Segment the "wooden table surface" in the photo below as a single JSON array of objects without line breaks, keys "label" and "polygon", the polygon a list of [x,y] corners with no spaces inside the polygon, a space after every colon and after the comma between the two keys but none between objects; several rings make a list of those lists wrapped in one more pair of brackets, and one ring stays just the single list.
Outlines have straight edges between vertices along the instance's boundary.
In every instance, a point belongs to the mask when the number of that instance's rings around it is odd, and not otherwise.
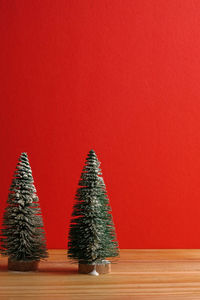
[{"label": "wooden table surface", "polygon": [[118,262],[112,265],[112,274],[96,276],[77,274],[77,265],[70,263],[67,259],[65,250],[50,250],[50,256],[48,260],[40,263],[38,272],[32,272],[24,273],[7,271],[7,259],[0,257],[0,300],[9,299],[29,299],[46,299],[64,299],[68,300],[83,299],[93,300],[100,299],[119,299],[148,300],[169,299],[173,300],[196,299],[200,300],[200,250],[121,250]]}]

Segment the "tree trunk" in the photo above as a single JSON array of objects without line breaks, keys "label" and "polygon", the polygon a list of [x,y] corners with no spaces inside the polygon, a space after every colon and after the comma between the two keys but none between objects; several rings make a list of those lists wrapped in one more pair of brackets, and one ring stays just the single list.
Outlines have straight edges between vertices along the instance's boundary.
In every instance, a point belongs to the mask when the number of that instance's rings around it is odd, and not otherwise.
[{"label": "tree trunk", "polygon": [[78,272],[83,274],[87,274],[91,273],[94,269],[100,274],[106,274],[111,272],[111,266],[110,262],[107,261],[106,263],[98,264],[88,264],[79,262],[78,271]]},{"label": "tree trunk", "polygon": [[8,270],[15,271],[27,272],[30,271],[36,271],[38,269],[38,265],[39,261],[19,261],[13,260],[9,258],[8,259]]}]

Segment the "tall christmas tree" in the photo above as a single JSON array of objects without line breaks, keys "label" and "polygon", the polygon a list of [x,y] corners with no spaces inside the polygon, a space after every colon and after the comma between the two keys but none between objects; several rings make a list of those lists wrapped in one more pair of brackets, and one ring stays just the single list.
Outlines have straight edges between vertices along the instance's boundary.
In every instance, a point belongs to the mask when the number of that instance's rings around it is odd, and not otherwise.
[{"label": "tall christmas tree", "polygon": [[73,259],[77,260],[79,263],[79,272],[88,273],[88,270],[93,270],[93,268],[84,268],[83,265],[94,265],[98,266],[98,271],[101,271],[100,266],[106,262],[105,258],[118,256],[118,244],[116,240],[116,235],[111,213],[111,209],[108,198],[100,167],[100,163],[94,151],[91,149],[87,157],[79,183],[79,187],[76,194],[76,203],[74,204],[69,234],[68,251],[68,256]]},{"label": "tall christmas tree", "polygon": [[32,175],[32,173],[27,154],[23,152],[20,156],[12,182],[7,202],[7,206],[4,214],[3,223],[3,228],[1,234],[1,253],[9,257],[8,264],[8,269],[20,270],[25,271],[31,269],[35,269],[38,261],[48,256],[41,213]]}]

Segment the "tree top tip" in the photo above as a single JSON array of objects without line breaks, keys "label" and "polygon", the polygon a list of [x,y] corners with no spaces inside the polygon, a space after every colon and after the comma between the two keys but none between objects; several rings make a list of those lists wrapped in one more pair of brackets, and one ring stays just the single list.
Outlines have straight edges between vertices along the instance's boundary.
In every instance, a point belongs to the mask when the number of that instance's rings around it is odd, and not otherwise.
[{"label": "tree top tip", "polygon": [[22,152],[20,156],[23,156],[28,157],[27,152]]},{"label": "tree top tip", "polygon": [[89,152],[89,154],[96,154],[94,150],[92,148]]}]

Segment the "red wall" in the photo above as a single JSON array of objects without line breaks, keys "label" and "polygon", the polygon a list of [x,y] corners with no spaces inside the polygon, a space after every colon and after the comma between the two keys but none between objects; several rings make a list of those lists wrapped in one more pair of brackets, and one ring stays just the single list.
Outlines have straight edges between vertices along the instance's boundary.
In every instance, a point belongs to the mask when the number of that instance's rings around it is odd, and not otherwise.
[{"label": "red wall", "polygon": [[86,154],[91,148],[95,149],[102,163],[103,173],[113,211],[113,215],[121,248],[200,248],[200,0],[178,0],[58,0],[0,0],[0,7],[0,97],[1,101],[0,122],[1,145],[0,150],[0,210],[1,218],[18,155],[23,151],[28,152],[43,213],[49,248],[65,248],[67,244],[67,231],[75,192]]}]

